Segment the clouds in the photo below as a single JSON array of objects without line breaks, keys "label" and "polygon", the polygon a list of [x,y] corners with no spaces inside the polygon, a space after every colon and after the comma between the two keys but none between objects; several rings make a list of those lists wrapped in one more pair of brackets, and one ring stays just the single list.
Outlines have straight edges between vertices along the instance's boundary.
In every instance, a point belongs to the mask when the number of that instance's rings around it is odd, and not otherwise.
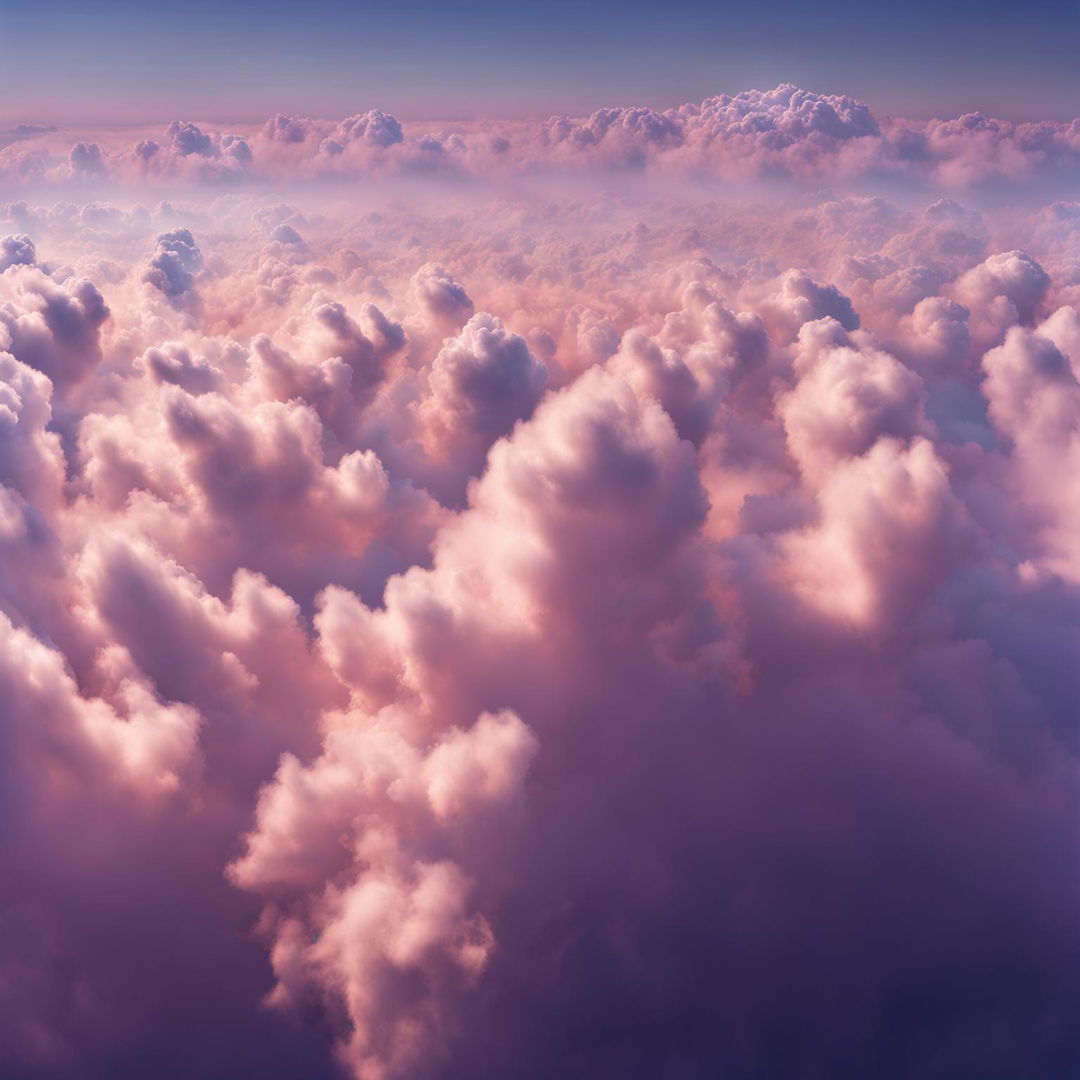
[{"label": "clouds", "polygon": [[17,234],[3,237],[0,241],[0,270],[7,270],[10,266],[21,265],[34,265],[36,261],[36,248],[31,238],[25,234]]},{"label": "clouds", "polygon": [[743,185],[756,181],[800,187],[867,182],[924,193],[1016,191],[1030,185],[1065,196],[1074,188],[1080,165],[1080,129],[1075,121],[1014,123],[974,113],[952,118],[915,121],[875,115],[869,106],[846,95],[819,93],[786,83],[771,89],[720,95],[662,110],[640,105],[606,107],[580,117],[559,115],[537,120],[445,124],[405,122],[376,107],[339,119],[277,113],[262,123],[222,129],[178,119],[129,141],[115,132],[95,132],[72,143],[70,133],[25,125],[0,148],[0,168],[8,181],[79,186],[104,180],[131,185],[248,186],[276,182],[333,182],[352,177],[449,177],[486,183],[493,179],[664,177],[666,182]]},{"label": "clouds", "polygon": [[148,264],[144,279],[146,283],[160,292],[175,305],[181,306],[193,298],[196,275],[203,267],[202,255],[189,229],[180,229],[160,235],[156,241],[156,249]]},{"label": "clouds", "polygon": [[71,171],[74,176],[82,178],[96,178],[104,176],[107,170],[103,153],[99,145],[95,143],[79,142],[72,146],[68,159]]},{"label": "clouds", "polygon": [[332,137],[335,144],[340,147],[354,141],[362,141],[378,147],[385,148],[403,141],[402,127],[396,118],[377,109],[349,117],[339,123]]},{"label": "clouds", "polygon": [[309,127],[313,122],[307,118],[285,115],[280,113],[268,119],[263,127],[261,134],[266,140],[288,143],[296,143],[303,142],[307,136]]},{"label": "clouds", "polygon": [[[339,1046],[340,1055],[358,1077],[380,1077],[424,1067],[447,1023],[445,998],[481,975],[495,942],[485,916],[471,908],[472,881],[454,861],[432,855],[449,847],[441,832],[467,830],[473,818],[500,812],[520,787],[536,742],[514,713],[482,714],[469,730],[450,729],[426,756],[401,736],[392,719],[368,726],[361,717],[340,718],[319,763],[305,771],[295,759],[285,759],[272,787],[263,792],[247,854],[230,869],[236,883],[280,898],[272,958],[278,982],[270,1001],[279,1006],[292,1005],[312,988],[349,1017],[352,1032]],[[333,876],[316,901],[299,906],[288,897],[322,886]]]},{"label": "clouds", "polygon": [[706,129],[710,136],[775,133],[782,146],[816,134],[839,140],[880,135],[879,126],[867,106],[845,95],[821,95],[803,90],[791,84],[783,84],[770,91],[746,91],[734,96],[723,95],[708,99],[699,106],[683,106],[682,114],[693,118],[694,126]]},{"label": "clouds", "polygon": [[[101,359],[99,340],[100,329],[109,316],[109,310],[96,286],[88,279],[72,277],[60,284],[38,267],[17,262],[4,275],[0,283],[0,323],[5,327],[8,348],[15,358],[44,373],[60,391],[85,379]],[[25,255],[27,248],[20,238],[16,249]]]},{"label": "clouds", "polygon": [[862,454],[884,435],[902,437],[914,434],[924,425],[921,415],[924,389],[918,376],[888,355],[869,349],[861,350],[833,319],[810,320],[801,327],[794,365],[798,380],[793,390],[780,401],[779,410],[791,450],[806,475],[827,475],[841,458]]},{"label": "clouds", "polygon": [[194,124],[186,121],[172,121],[166,130],[166,135],[170,141],[171,148],[180,156],[198,155],[205,157],[213,156],[214,150],[213,143],[210,137]]},{"label": "clouds", "polygon": [[445,327],[458,325],[473,312],[473,304],[463,286],[454,280],[451,274],[445,268],[434,263],[428,263],[421,267],[414,276],[411,284],[420,302],[431,316]]},{"label": "clouds", "polygon": [[1076,353],[1076,339],[1070,332],[1076,315],[1072,309],[1062,309],[1036,332],[1015,326],[1007,332],[1003,344],[987,352],[983,359],[990,413],[1002,433],[1015,442],[1010,462],[1011,488],[1033,510],[1031,524],[1041,536],[1042,559],[1072,581],[1077,572],[1067,535],[1071,532],[1076,503],[1073,485],[1065,480],[1077,448],[1076,436],[1080,386],[1068,358]]},{"label": "clouds", "polygon": [[[253,1076],[367,1080],[830,1076],[1065,1079],[1076,1072],[1080,887],[1077,859],[1077,447],[1080,285],[1072,204],[1023,195],[975,204],[943,192],[1044,168],[1069,172],[1064,128],[1029,130],[979,119],[903,128],[851,99],[779,87],[671,110],[608,108],[585,118],[440,129],[366,111],[340,122],[282,114],[252,131],[178,122],[94,153],[53,154],[50,132],[28,132],[0,154],[39,151],[35,176],[71,197],[0,204],[0,801],[0,1036],[20,1076]],[[909,184],[894,202],[860,186],[888,175]],[[715,182],[782,178],[737,198]]]},{"label": "clouds", "polygon": [[459,477],[457,481],[480,473],[489,448],[499,438],[509,433],[516,421],[529,418],[541,397],[547,381],[547,370],[535,360],[522,336],[508,333],[498,319],[484,312],[471,317],[457,337],[447,339],[432,363],[428,377],[428,390],[417,411],[426,446],[437,467]]}]

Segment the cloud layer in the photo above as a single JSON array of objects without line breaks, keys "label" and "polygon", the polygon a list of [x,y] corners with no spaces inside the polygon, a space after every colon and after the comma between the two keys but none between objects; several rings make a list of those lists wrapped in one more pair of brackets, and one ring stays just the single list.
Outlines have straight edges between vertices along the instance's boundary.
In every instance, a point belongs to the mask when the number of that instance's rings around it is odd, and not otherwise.
[{"label": "cloud layer", "polygon": [[605,107],[586,117],[553,116],[544,121],[456,124],[404,123],[376,108],[337,121],[277,113],[262,125],[223,129],[185,119],[135,136],[106,130],[86,133],[25,124],[0,147],[0,177],[10,185],[83,187],[108,181],[133,186],[220,185],[346,181],[359,177],[427,176],[488,181],[495,178],[578,175],[595,171],[735,185],[762,180],[817,184],[860,180],[926,190],[999,190],[1035,185],[1058,192],[1073,190],[1080,174],[1080,121],[1013,123],[974,113],[944,120],[916,121],[874,116],[868,106],[845,95],[816,94],[786,83],[768,91],[751,90],[660,111],[645,107]]},{"label": "cloud layer", "polygon": [[[977,117],[915,126],[877,119],[859,102],[783,87],[669,110],[616,109],[534,125],[475,125],[460,134],[414,129],[375,109],[336,123],[279,115],[250,133],[179,122],[126,148],[84,137],[58,157],[54,132],[27,131],[0,153],[13,196],[0,209],[0,1040],[11,1078],[537,1078],[1067,1078],[1080,1066],[1080,902],[1077,649],[1080,608],[1080,205],[1045,198],[1038,183],[1076,175],[1076,125],[1007,125]],[[787,189],[737,200],[665,180],[703,176],[731,181],[779,177],[841,187],[842,194]],[[431,173],[434,186],[349,192],[292,181]],[[578,177],[571,189],[503,189],[505,177],[544,170]],[[859,186],[887,175],[917,182],[919,195],[891,202]],[[1003,181],[1013,195],[980,210],[948,192]],[[600,191],[612,170],[641,174],[642,186]]]}]

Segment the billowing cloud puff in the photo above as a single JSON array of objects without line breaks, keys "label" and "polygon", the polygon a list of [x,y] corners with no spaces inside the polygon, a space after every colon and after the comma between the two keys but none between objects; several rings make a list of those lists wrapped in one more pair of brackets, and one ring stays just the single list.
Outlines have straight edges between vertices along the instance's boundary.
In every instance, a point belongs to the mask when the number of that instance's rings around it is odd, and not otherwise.
[{"label": "billowing cloud puff", "polygon": [[302,143],[307,136],[311,121],[304,118],[284,115],[279,113],[267,120],[261,131],[264,138],[273,141],[278,141],[288,143]]},{"label": "billowing cloud puff", "polygon": [[[1070,125],[1010,125],[979,117],[915,125],[881,121],[855,100],[780,87],[666,111],[627,107],[541,123],[403,124],[374,109],[339,122],[280,114],[264,126],[97,134],[75,155],[70,132],[22,131],[0,159],[0,517],[0,1044],[5,1076],[423,1080],[879,1077],[883,1080],[1067,1080],[1080,1066],[1077,623],[1080,618],[1080,210],[1011,182],[1073,175]],[[995,183],[995,197],[971,209],[956,189]],[[26,178],[66,194],[41,206],[24,191]],[[715,180],[782,180],[733,193]],[[908,186],[896,203],[881,197],[883,177]]]},{"label": "billowing cloud puff", "polygon": [[845,330],[858,330],[860,320],[849,299],[834,285],[827,285],[816,282],[805,272],[791,270],[783,275],[780,282],[780,288],[773,301],[765,306],[766,313],[776,313],[776,318],[786,322],[795,333],[805,323],[830,316]]},{"label": "billowing cloud puff", "polygon": [[[0,325],[6,329],[7,347],[17,359],[47,375],[59,389],[83,380],[101,360],[99,331],[110,313],[102,295],[92,282],[83,278],[70,277],[60,284],[35,265],[16,264],[0,278]],[[27,248],[19,244],[19,250],[25,255]]]},{"label": "billowing cloud puff", "polygon": [[922,382],[916,374],[886,354],[870,348],[859,349],[838,324],[829,318],[807,323],[801,328],[794,365],[797,381],[792,391],[779,401],[779,413],[785,427],[791,453],[808,474],[829,474],[839,459],[864,454],[885,434],[900,437],[912,435],[921,429]]},{"label": "billowing cloud puff", "polygon": [[1071,362],[1080,362],[1080,338],[1076,331],[1076,312],[1063,308],[1035,332],[1015,325],[1007,332],[1004,343],[983,356],[986,379],[985,391],[993,420],[1015,444],[1010,459],[1010,487],[1015,497],[1031,508],[1030,525],[1035,529],[1040,559],[1074,582],[1080,569],[1069,540],[1077,526],[1076,514],[1080,508],[1074,486],[1061,480],[1070,475],[1080,446],[1077,427],[1080,422],[1080,384]]},{"label": "billowing cloud puff", "polygon": [[996,343],[1009,327],[1018,323],[1028,325],[1033,322],[1050,285],[1050,279],[1041,266],[1025,252],[1019,250],[992,255],[956,282],[955,295],[974,315],[974,329],[983,347]]},{"label": "billowing cloud puff", "polygon": [[34,265],[36,261],[36,248],[31,238],[25,234],[17,234],[0,237],[0,272],[16,265]]},{"label": "billowing cloud puff", "polygon": [[203,257],[189,229],[178,229],[159,236],[156,241],[156,250],[149,262],[143,280],[174,303],[182,303],[192,295],[197,273],[203,268]]},{"label": "billowing cloud puff", "polygon": [[650,153],[656,150],[679,145],[683,140],[682,126],[676,118],[645,108],[609,108],[596,111],[586,119],[576,120],[563,116],[552,117],[544,126],[542,134],[545,142],[563,157],[583,152],[597,155],[600,163],[622,167],[643,167],[648,163]]},{"label": "billowing cloud puff", "polygon": [[771,141],[776,149],[815,134],[841,140],[879,135],[880,129],[868,107],[847,96],[820,95],[805,91],[791,84],[783,84],[769,92],[747,91],[734,96],[723,95],[705,100],[698,106],[684,106],[680,113],[692,119],[693,127],[707,131],[710,138],[738,135],[758,135],[775,133]]},{"label": "billowing cloud puff", "polygon": [[[537,742],[514,713],[482,714],[470,729],[449,728],[426,755],[389,723],[366,725],[362,716],[340,717],[323,757],[308,771],[294,758],[285,758],[273,785],[261,795],[257,823],[247,854],[231,868],[233,877],[242,887],[298,898],[276,926],[273,962],[278,981],[270,1001],[284,1007],[302,999],[313,985],[332,1007],[346,1008],[352,1034],[339,1045],[341,1056],[358,1076],[385,1076],[421,1067],[448,1021],[438,996],[470,984],[482,974],[495,943],[488,920],[471,905],[472,882],[458,864],[445,857],[474,830],[501,813],[520,790]],[[305,892],[326,882],[328,886],[315,904],[303,902]],[[418,829],[428,834],[421,842],[427,853],[410,850]],[[401,820],[401,833],[395,836],[394,818]],[[317,818],[307,811],[318,803]]]},{"label": "billowing cloud puff", "polygon": [[354,141],[362,141],[380,147],[387,147],[403,141],[402,127],[396,118],[376,109],[365,113],[352,116],[342,121],[335,130],[333,138],[338,145],[344,145]]},{"label": "billowing cloud puff", "polygon": [[499,438],[509,433],[516,421],[530,417],[547,383],[547,370],[534,359],[523,337],[508,332],[497,318],[484,312],[471,317],[457,337],[446,341],[432,363],[428,377],[428,391],[418,411],[430,455],[439,466],[464,479],[480,472],[489,447]]},{"label": "billowing cloud puff", "polygon": [[212,156],[214,152],[213,140],[194,124],[186,121],[172,121],[166,130],[166,134],[174,151],[181,156],[196,155],[207,157]]},{"label": "billowing cloud puff", "polygon": [[248,143],[238,135],[232,134],[227,134],[221,137],[220,150],[222,156],[241,165],[245,165],[253,161],[253,153]]},{"label": "billowing cloud puff", "polygon": [[452,325],[463,321],[473,312],[473,304],[463,286],[443,267],[437,264],[429,263],[419,269],[412,279],[412,284],[420,302],[435,320]]},{"label": "billowing cloud puff", "polygon": [[100,146],[95,143],[79,142],[72,146],[69,156],[69,163],[72,174],[76,176],[87,177],[99,177],[104,175],[107,170],[104,157]]},{"label": "billowing cloud puff", "polygon": [[186,346],[177,342],[168,342],[159,347],[151,347],[143,354],[142,361],[156,381],[179,386],[195,395],[212,391],[222,385],[223,373],[203,358],[193,358]]}]

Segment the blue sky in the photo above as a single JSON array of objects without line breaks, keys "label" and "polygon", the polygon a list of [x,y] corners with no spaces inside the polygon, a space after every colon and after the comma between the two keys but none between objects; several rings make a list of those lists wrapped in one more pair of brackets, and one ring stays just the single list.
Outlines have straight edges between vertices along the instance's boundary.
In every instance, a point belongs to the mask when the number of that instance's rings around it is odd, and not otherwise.
[{"label": "blue sky", "polygon": [[817,3],[679,0],[662,3],[550,1],[541,4],[406,2],[242,2],[138,3],[133,0],[0,2],[0,88],[6,117],[27,120],[148,120],[180,114],[210,119],[250,119],[278,110],[334,116],[377,105],[405,118],[528,115],[632,102],[664,107],[718,93],[791,81],[819,91],[853,93],[881,111],[917,116],[981,109],[1010,117],[1070,117],[1080,114],[1080,0],[882,5],[826,0]]}]

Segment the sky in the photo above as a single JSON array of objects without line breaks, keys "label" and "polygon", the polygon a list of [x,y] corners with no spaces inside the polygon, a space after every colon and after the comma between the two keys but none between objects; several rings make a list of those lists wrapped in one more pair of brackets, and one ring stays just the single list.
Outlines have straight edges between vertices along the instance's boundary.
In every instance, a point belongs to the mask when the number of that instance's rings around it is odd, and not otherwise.
[{"label": "sky", "polygon": [[543,4],[407,2],[221,2],[153,3],[113,0],[91,5],[68,0],[8,3],[0,13],[0,86],[6,119],[41,122],[146,121],[182,114],[215,121],[255,119],[279,110],[337,117],[376,106],[407,119],[581,113],[603,105],[633,102],[660,107],[787,81],[821,92],[853,94],[883,113],[916,117],[980,110],[1013,119],[1070,118],[1080,112],[1080,75],[1074,59],[1080,46],[1080,4],[1073,0],[1036,0],[1030,4],[957,2],[876,5],[840,0],[810,4],[784,0],[763,4],[676,0],[664,4],[554,0]]}]

